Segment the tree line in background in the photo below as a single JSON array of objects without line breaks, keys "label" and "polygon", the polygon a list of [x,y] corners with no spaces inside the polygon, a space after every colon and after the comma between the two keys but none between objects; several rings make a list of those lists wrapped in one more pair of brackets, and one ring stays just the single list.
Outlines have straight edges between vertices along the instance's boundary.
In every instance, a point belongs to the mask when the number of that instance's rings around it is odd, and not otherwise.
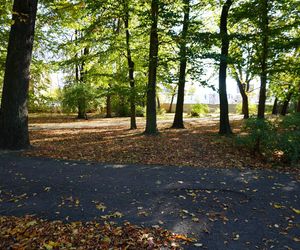
[{"label": "tree line in background", "polygon": [[226,80],[228,72],[236,81],[242,98],[242,110],[245,119],[249,118],[249,95],[253,90],[250,86],[255,79],[260,79],[260,90],[257,117],[264,120],[267,96],[275,98],[273,112],[277,113],[281,102],[281,114],[286,115],[290,103],[296,103],[296,111],[300,112],[299,46],[300,42],[299,25],[300,6],[297,0],[230,0],[223,1],[209,0],[202,1],[192,0],[107,0],[103,1],[85,0],[39,0],[14,0],[14,4],[6,0],[1,0],[0,15],[0,81],[3,86],[0,119],[0,148],[24,148],[29,147],[27,102],[38,105],[49,102],[49,97],[43,95],[50,85],[50,73],[57,72],[64,76],[64,87],[57,93],[61,98],[63,106],[78,112],[78,118],[83,119],[87,118],[87,111],[94,107],[105,106],[107,117],[111,117],[114,105],[122,113],[127,113],[131,116],[130,129],[136,129],[136,115],[145,105],[146,109],[146,125],[145,134],[154,134],[158,133],[156,119],[159,102],[158,90],[162,87],[169,90],[173,99],[177,94],[177,100],[173,128],[184,128],[183,111],[186,81],[193,81],[205,86],[210,86],[205,73],[210,66],[219,73],[220,121],[220,134],[231,134],[228,112],[228,103],[226,89]]}]

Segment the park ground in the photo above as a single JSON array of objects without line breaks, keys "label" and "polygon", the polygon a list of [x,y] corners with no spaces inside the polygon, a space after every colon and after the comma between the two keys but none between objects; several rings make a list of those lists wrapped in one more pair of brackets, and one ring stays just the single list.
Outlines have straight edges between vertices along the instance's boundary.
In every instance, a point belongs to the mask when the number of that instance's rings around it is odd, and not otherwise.
[{"label": "park ground", "polygon": [[[159,119],[158,124],[160,132],[158,136],[143,136],[144,118],[138,118],[138,130],[129,130],[129,118],[114,118],[108,119],[93,117],[87,121],[78,121],[72,116],[54,115],[50,116],[36,115],[30,117],[30,135],[33,148],[23,152],[1,152],[0,157],[0,239],[0,248],[27,249],[38,248],[49,249],[106,249],[113,247],[136,249],[174,248],[197,249],[300,249],[300,225],[299,172],[288,166],[278,166],[260,156],[253,156],[251,152],[236,145],[234,138],[218,137],[218,118],[213,116],[201,118],[186,118],[186,129],[182,130],[169,129],[172,121],[172,116],[165,116]],[[231,116],[234,134],[241,133],[242,122],[240,116]]]}]

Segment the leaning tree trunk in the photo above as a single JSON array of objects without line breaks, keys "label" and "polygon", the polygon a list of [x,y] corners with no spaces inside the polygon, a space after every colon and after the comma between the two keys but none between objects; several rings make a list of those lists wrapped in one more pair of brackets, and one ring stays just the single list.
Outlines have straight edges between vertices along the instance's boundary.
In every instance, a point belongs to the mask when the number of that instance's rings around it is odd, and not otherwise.
[{"label": "leaning tree trunk", "polygon": [[172,113],[173,102],[175,97],[175,94],[172,94],[170,103],[168,111],[168,113]]},{"label": "leaning tree trunk", "polygon": [[34,38],[35,24],[38,0],[15,0],[14,2],[12,15],[13,23],[10,31],[6,62],[1,106],[0,121],[0,148],[5,149],[19,149],[28,148],[30,145],[28,129],[28,109],[27,105],[28,99],[28,94],[30,75],[30,67]]},{"label": "leaning tree trunk", "polygon": [[184,102],[185,85],[186,77],[187,55],[187,37],[190,19],[189,17],[190,11],[190,0],[184,0],[184,16],[182,34],[180,41],[180,53],[179,51],[180,59],[179,80],[178,84],[178,88],[177,101],[175,115],[173,123],[172,128],[184,128],[183,116]]},{"label": "leaning tree trunk", "polygon": [[130,96],[130,114],[131,120],[130,125],[130,129],[137,129],[136,120],[136,105],[135,101],[136,93],[135,89],[134,70],[134,62],[132,61],[131,52],[130,41],[129,22],[129,9],[128,2],[129,1],[125,0],[125,16],[124,21],[126,33],[126,42],[127,56],[129,75],[129,79],[131,91]]},{"label": "leaning tree trunk", "polygon": [[219,74],[219,86],[220,108],[220,123],[219,134],[224,135],[228,135],[232,133],[230,126],[229,120],[228,107],[228,103],[226,87],[227,67],[227,61],[229,46],[229,39],[227,29],[227,22],[229,10],[232,4],[232,0],[227,0],[222,9],[220,27],[220,32],[222,43],[221,54]]},{"label": "leaning tree trunk", "polygon": [[152,0],[151,9],[151,17],[152,21],[150,37],[149,65],[148,81],[147,90],[147,97],[146,120],[146,125],[145,134],[152,135],[157,133],[157,129],[156,106],[156,79],[157,75],[158,53],[158,45],[159,47],[158,38],[158,33],[157,29],[158,19],[158,0]]},{"label": "leaning tree trunk", "polygon": [[248,96],[246,92],[245,88],[242,83],[236,71],[235,73],[235,77],[240,93],[242,97],[242,112],[244,116],[244,119],[248,119],[249,117],[249,107]]},{"label": "leaning tree trunk", "polygon": [[278,99],[279,98],[275,97],[274,104],[273,103],[272,113],[273,115],[277,115],[278,113]]},{"label": "leaning tree trunk", "polygon": [[261,25],[262,25],[261,29],[262,35],[262,44],[261,65],[261,71],[260,75],[261,83],[259,98],[258,112],[257,117],[263,119],[264,119],[265,115],[266,92],[267,80],[267,69],[268,71],[267,65],[269,45],[268,46],[269,40],[269,28],[268,7],[268,1],[270,0],[262,0],[262,9],[261,7],[262,15],[262,21]]},{"label": "leaning tree trunk", "polygon": [[281,111],[281,113],[279,113],[283,116],[285,116],[287,113],[290,101],[292,97],[292,93],[289,93],[286,99],[284,100],[283,105]]}]

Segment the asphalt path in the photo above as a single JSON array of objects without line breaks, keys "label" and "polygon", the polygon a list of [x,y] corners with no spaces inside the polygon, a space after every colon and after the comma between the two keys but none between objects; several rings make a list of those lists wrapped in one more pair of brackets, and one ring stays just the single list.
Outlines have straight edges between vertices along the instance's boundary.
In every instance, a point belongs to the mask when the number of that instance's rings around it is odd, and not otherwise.
[{"label": "asphalt path", "polygon": [[0,216],[34,214],[39,217],[54,220],[58,219],[68,221],[113,220],[119,223],[126,221],[139,225],[152,226],[161,226],[178,233],[186,234],[197,239],[197,243],[189,245],[186,249],[295,249],[300,249],[300,188],[300,184],[292,174],[267,170],[235,169],[224,169],[164,166],[122,165],[109,165],[84,162],[69,161],[38,158],[24,158],[17,153],[1,151],[0,156]]}]

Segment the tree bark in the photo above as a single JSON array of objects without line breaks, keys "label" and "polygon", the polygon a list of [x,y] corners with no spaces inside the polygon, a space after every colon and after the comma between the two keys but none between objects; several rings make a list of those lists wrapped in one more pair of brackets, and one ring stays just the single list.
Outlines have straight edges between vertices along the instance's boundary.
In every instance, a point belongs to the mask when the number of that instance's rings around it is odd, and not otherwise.
[{"label": "tree bark", "polygon": [[278,98],[276,97],[274,101],[273,108],[272,109],[272,113],[273,115],[277,115],[278,113]]},{"label": "tree bark", "polygon": [[281,114],[283,116],[285,116],[287,113],[289,105],[289,103],[292,97],[292,93],[289,93],[286,99],[284,100],[283,105],[281,111],[280,115]]},{"label": "tree bark", "polygon": [[172,94],[171,99],[170,105],[169,106],[168,113],[172,113],[172,108],[174,99],[176,94]]},{"label": "tree bark", "polygon": [[28,109],[27,105],[28,101],[28,95],[30,75],[30,68],[34,38],[35,24],[38,0],[14,0],[13,13],[12,17],[13,21],[10,32],[6,62],[3,88],[1,105],[0,122],[0,148],[5,149],[21,149],[28,148],[30,145],[28,129]]},{"label": "tree bark", "polygon": [[148,82],[147,89],[147,97],[146,120],[146,125],[145,134],[152,135],[157,134],[157,129],[156,106],[156,79],[157,75],[158,53],[158,45],[159,47],[158,38],[158,33],[157,29],[158,19],[158,0],[152,0],[151,9],[151,18],[152,20],[150,38],[149,64]]},{"label": "tree bark", "polygon": [[261,20],[262,19],[261,27],[262,37],[262,43],[261,66],[261,71],[260,75],[261,83],[259,98],[258,112],[257,117],[263,119],[264,119],[265,115],[266,92],[267,80],[267,73],[268,69],[267,62],[268,58],[269,42],[269,27],[268,6],[268,1],[270,0],[262,0],[262,4],[261,8],[262,14]]},{"label": "tree bark", "polygon": [[227,135],[232,134],[232,133],[229,121],[228,106],[227,92],[226,88],[227,66],[227,61],[229,46],[229,39],[227,29],[227,23],[228,15],[230,8],[232,4],[232,0],[227,0],[223,6],[221,16],[220,28],[221,42],[222,40],[221,54],[219,74],[219,86],[220,108],[220,123],[219,134],[223,135]]},{"label": "tree bark", "polygon": [[112,116],[111,101],[111,96],[109,93],[106,97],[106,118],[111,118]]},{"label": "tree bark", "polygon": [[183,115],[184,102],[185,84],[186,78],[187,56],[187,38],[190,19],[189,14],[190,16],[190,0],[183,0],[184,6],[184,16],[182,32],[180,39],[180,53],[179,51],[180,60],[179,77],[178,88],[177,101],[174,120],[173,123],[172,128],[176,128],[180,129],[184,128]]},{"label": "tree bark", "polygon": [[237,72],[235,70],[234,75],[235,79],[237,83],[240,93],[242,97],[242,112],[244,116],[244,119],[248,119],[249,117],[249,105],[248,96],[246,92],[246,89],[249,84],[248,82],[244,87]]},{"label": "tree bark", "polygon": [[[86,119],[87,121],[87,117],[86,106],[87,106],[85,93],[81,93],[81,96],[78,97],[78,114],[77,119]],[[80,71],[80,76],[79,80],[80,84],[85,84],[86,78],[86,73],[87,73],[85,69],[85,62],[86,58],[83,58],[82,61]],[[83,51],[83,56],[87,56],[89,54],[89,50],[86,46]]]},{"label": "tree bark", "polygon": [[129,22],[129,11],[128,0],[125,0],[124,3],[125,14],[124,21],[126,33],[126,42],[127,56],[129,75],[129,79],[131,91],[130,92],[130,115],[131,119],[130,125],[130,129],[137,129],[136,120],[136,105],[135,101],[136,93],[135,89],[134,70],[134,63],[132,59],[131,52],[130,41]]}]

